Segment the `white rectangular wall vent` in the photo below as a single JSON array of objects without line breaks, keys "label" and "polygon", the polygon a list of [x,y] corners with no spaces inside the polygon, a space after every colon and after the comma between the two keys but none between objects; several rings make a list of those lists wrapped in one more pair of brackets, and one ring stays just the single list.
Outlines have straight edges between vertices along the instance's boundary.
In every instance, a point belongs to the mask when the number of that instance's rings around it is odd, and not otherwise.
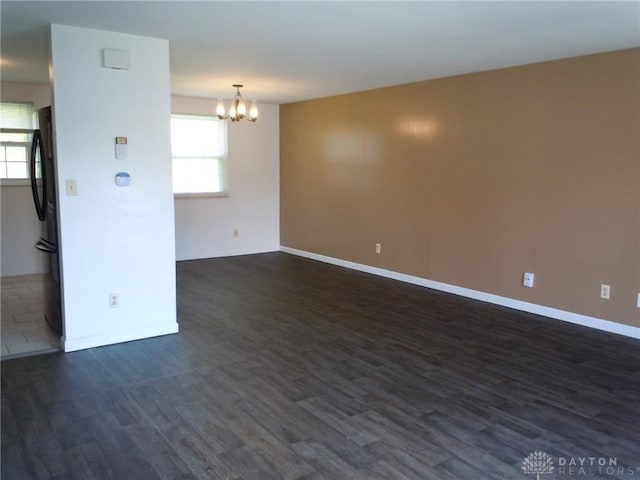
[{"label": "white rectangular wall vent", "polygon": [[129,70],[129,53],[128,51],[112,49],[103,49],[103,67],[107,68],[125,70]]}]

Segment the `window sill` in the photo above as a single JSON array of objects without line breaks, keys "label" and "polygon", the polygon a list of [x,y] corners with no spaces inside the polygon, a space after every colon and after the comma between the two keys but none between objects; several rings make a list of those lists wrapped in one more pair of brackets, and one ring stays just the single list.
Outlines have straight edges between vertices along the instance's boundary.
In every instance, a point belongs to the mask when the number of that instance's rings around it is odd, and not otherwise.
[{"label": "window sill", "polygon": [[0,186],[4,187],[17,186],[30,186],[30,180],[28,179],[0,179]]},{"label": "window sill", "polygon": [[230,196],[228,192],[203,192],[199,193],[174,193],[174,199],[179,199],[200,198],[226,198]]}]

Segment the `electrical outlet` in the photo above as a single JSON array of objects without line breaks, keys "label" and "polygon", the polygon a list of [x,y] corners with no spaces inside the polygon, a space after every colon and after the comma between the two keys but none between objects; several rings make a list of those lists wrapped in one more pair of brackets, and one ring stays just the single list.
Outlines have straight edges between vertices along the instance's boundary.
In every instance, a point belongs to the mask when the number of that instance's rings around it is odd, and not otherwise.
[{"label": "electrical outlet", "polygon": [[110,293],[109,296],[109,307],[111,308],[115,308],[119,307],[119,294],[117,293]]},{"label": "electrical outlet", "polygon": [[532,288],[534,287],[535,275],[534,273],[526,272],[524,272],[522,285],[525,287]]},{"label": "electrical outlet", "polygon": [[610,285],[605,284],[601,284],[601,286],[600,297],[603,299],[610,299],[611,288]]},{"label": "electrical outlet", "polygon": [[380,254],[381,252],[381,245],[380,243],[376,243],[375,246],[375,252],[376,254]]}]

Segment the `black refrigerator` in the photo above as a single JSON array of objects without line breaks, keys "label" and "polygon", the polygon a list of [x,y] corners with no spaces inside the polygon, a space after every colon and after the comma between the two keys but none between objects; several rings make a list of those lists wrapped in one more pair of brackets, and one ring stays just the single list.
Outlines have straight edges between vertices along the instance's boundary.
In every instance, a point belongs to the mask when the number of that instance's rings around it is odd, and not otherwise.
[{"label": "black refrigerator", "polygon": [[56,186],[56,173],[53,140],[53,128],[52,107],[48,107],[38,110],[39,129],[34,131],[30,159],[30,178],[36,212],[41,224],[41,236],[35,245],[36,249],[46,254],[48,258],[49,272],[46,280],[44,313],[48,323],[58,334],[62,335],[61,292],[60,287],[60,267],[58,233],[58,220]]}]

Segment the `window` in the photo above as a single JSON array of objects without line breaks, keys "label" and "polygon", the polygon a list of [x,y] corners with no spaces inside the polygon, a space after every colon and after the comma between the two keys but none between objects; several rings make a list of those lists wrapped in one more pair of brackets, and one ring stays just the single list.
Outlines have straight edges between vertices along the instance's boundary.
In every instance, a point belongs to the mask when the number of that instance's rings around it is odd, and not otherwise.
[{"label": "window", "polygon": [[0,179],[29,179],[29,160],[34,124],[34,109],[31,103],[0,103],[0,143]]},{"label": "window", "polygon": [[227,190],[227,148],[226,123],[215,117],[187,115],[171,115],[171,140],[173,164],[173,189],[175,195],[208,195],[225,194]]}]

